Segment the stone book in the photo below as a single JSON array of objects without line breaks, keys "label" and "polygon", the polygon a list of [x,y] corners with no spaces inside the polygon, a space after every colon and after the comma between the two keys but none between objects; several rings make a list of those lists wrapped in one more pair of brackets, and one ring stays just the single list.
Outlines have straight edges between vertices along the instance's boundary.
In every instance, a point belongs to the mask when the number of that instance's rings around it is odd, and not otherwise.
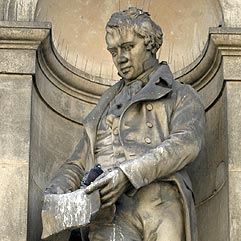
[{"label": "stone book", "polygon": [[45,195],[43,207],[42,212],[42,225],[43,223],[42,239],[45,239],[53,235],[65,230],[70,230],[78,228],[85,226],[90,223],[91,218],[97,213],[100,208],[100,198],[98,190],[90,194],[86,194],[83,188],[70,193],[62,194],[49,194]]}]

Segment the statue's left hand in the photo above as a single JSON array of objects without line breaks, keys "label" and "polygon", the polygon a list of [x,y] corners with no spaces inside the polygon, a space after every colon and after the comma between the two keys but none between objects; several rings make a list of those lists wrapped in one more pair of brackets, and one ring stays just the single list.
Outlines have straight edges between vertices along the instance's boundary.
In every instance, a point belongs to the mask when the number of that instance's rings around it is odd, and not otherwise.
[{"label": "statue's left hand", "polygon": [[118,168],[111,171],[108,171],[104,173],[100,176],[86,188],[86,193],[89,194],[95,190],[99,189],[101,200],[102,205],[101,208],[106,208],[110,206],[115,203],[122,194],[127,190],[130,185],[130,183],[128,179],[121,169]]}]

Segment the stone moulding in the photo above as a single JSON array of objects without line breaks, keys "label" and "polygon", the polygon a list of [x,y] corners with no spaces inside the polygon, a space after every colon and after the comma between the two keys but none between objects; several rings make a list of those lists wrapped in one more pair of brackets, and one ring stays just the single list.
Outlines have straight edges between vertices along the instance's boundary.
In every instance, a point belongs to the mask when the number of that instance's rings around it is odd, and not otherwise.
[{"label": "stone moulding", "polygon": [[223,61],[223,56],[241,56],[241,29],[237,28],[226,28],[222,27],[220,28],[210,28],[208,41],[202,55],[197,58],[193,63],[182,70],[174,74],[175,78],[179,81],[192,85],[200,94],[204,104],[204,105],[207,110],[218,97],[223,88],[224,84]]},{"label": "stone moulding", "polygon": [[[173,74],[177,80],[184,83],[191,84],[200,94],[204,102],[205,108],[208,108],[215,100],[221,91],[223,86],[223,80],[222,73],[218,73],[222,66],[222,57],[225,56],[241,55],[241,30],[232,28],[210,28],[209,37],[205,48],[202,53],[192,64]],[[58,88],[66,93],[83,101],[94,104],[97,103],[100,96],[110,85],[108,81],[81,71],[64,60],[57,52],[54,46],[50,30],[49,35],[43,42],[38,52],[38,62],[42,70],[50,81]],[[213,85],[218,86],[217,90],[211,93],[205,94],[206,88]]]},{"label": "stone moulding", "polygon": [[0,21],[0,60],[1,64],[0,69],[0,73],[5,74],[35,74],[35,55],[36,51],[41,43],[48,35],[50,24],[46,23],[20,22]]},{"label": "stone moulding", "polygon": [[199,90],[205,86],[208,82],[212,80],[212,78],[215,74],[221,63],[223,56],[241,56],[241,28],[229,28],[221,27],[219,28],[210,28],[209,34],[209,38],[207,42],[206,46],[201,55],[191,64],[182,70],[174,74],[176,79],[181,81],[185,83],[191,84],[195,89]]},{"label": "stone moulding", "polygon": [[23,49],[37,50],[40,44],[48,35],[51,24],[49,23],[26,22],[5,21],[0,21],[0,48],[3,49]]},{"label": "stone moulding", "polygon": [[54,45],[52,39],[52,35],[50,31],[50,35],[43,42],[38,52],[38,63],[40,67],[45,74],[48,79],[58,88],[72,96],[80,99],[89,103],[97,104],[99,98],[102,94],[110,85],[106,84],[105,81],[108,81],[99,77],[93,76],[85,72],[78,69],[71,65],[59,55]]},{"label": "stone moulding", "polygon": [[[41,70],[49,81],[57,88],[62,91],[71,98],[72,97],[92,105],[96,104],[101,95],[110,85],[111,81],[106,80],[99,77],[93,76],[78,69],[67,62],[59,55],[54,46],[52,38],[50,23],[34,22],[22,22],[0,21],[0,51],[13,50],[27,50],[32,51],[31,56],[35,56],[35,52],[38,48],[37,58],[37,62]],[[182,70],[174,73],[175,78],[181,82],[191,84],[200,94],[206,109],[214,102],[219,95],[223,87],[224,77],[223,79],[222,63],[223,56],[241,56],[241,30],[238,28],[210,28],[209,37],[205,48],[202,53],[193,63]],[[37,75],[34,61],[33,67],[26,70],[18,71],[17,67],[15,71],[10,68],[1,68],[0,73],[36,74],[38,78],[38,73]],[[214,91],[208,91],[212,86],[216,86]],[[50,105],[53,109],[59,109],[51,106],[52,102]],[[44,100],[49,104],[47,98]],[[16,60],[16,65],[20,63]]]}]

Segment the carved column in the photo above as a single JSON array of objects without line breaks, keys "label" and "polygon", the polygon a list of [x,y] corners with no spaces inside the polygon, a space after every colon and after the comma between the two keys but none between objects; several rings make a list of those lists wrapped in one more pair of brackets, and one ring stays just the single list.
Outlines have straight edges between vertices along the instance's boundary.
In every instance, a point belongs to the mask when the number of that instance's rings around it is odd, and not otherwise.
[{"label": "carved column", "polygon": [[241,113],[240,115],[241,103],[241,73],[240,69],[241,63],[241,32],[240,28],[227,28],[211,28],[207,47],[204,51],[200,59],[179,73],[180,77],[176,76],[183,82],[190,83],[199,91],[206,109],[206,116],[207,124],[206,129],[205,148],[197,161],[192,165],[190,174],[193,180],[194,190],[196,197],[196,204],[198,216],[198,222],[199,236],[200,240],[236,241],[240,239],[241,233],[241,191],[240,187],[241,179],[241,159],[240,138],[241,134],[240,127]]},{"label": "carved column", "polygon": [[240,41],[236,35],[237,42],[239,41],[239,45],[233,50],[231,56],[224,56],[223,63],[224,61],[224,78],[226,82],[227,96],[227,117],[228,145],[228,158],[229,166],[228,164],[229,184],[229,213],[230,235],[230,241],[240,240],[241,234],[241,205],[240,207],[241,199],[241,134],[241,130],[240,126],[241,120],[241,43],[241,36]]},{"label": "carved column", "polygon": [[26,241],[27,235],[27,217],[28,197],[29,175],[30,149],[31,103],[33,78],[35,74],[36,50],[43,39],[46,37],[49,30],[49,25],[32,23],[0,22],[0,110],[1,114],[0,123],[0,184],[1,188],[0,193],[0,240],[4,241],[13,240]]}]

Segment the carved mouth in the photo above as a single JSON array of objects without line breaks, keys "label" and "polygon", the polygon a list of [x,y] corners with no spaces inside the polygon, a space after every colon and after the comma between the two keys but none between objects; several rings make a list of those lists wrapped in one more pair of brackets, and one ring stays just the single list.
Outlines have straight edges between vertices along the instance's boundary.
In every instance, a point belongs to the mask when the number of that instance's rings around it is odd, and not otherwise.
[{"label": "carved mouth", "polygon": [[126,66],[128,67],[121,68],[121,72],[124,74],[128,73],[130,71],[131,67],[132,66]]}]

